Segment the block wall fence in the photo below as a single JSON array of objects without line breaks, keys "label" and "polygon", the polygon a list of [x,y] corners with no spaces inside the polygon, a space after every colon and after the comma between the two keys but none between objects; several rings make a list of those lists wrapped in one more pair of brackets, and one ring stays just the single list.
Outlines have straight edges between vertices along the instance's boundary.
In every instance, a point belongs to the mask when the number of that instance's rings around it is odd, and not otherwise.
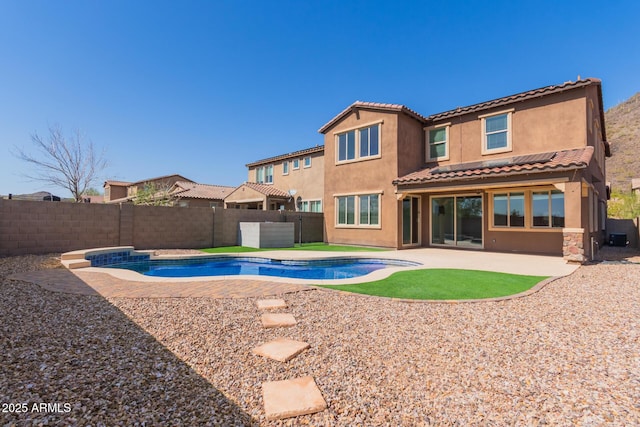
[{"label": "block wall fence", "polygon": [[130,245],[138,249],[167,249],[178,248],[199,249],[208,247],[231,246],[238,244],[239,222],[293,222],[295,226],[295,241],[299,242],[300,218],[302,216],[302,242],[323,242],[324,230],[324,219],[322,213],[310,213],[224,209],[139,206],[128,204],[117,205],[13,200],[0,199],[0,256],[53,253],[58,253],[89,248]]}]

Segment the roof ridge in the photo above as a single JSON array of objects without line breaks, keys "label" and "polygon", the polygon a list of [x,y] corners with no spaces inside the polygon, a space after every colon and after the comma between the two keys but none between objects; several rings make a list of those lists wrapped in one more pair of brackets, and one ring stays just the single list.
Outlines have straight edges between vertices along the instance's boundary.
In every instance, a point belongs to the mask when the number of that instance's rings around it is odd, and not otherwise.
[{"label": "roof ridge", "polygon": [[459,107],[430,115],[426,119],[431,121],[443,119],[471,113],[491,108],[526,99],[530,99],[549,94],[586,86],[593,84],[601,84],[601,80],[596,78],[587,78],[574,81],[569,81],[559,84],[550,85],[497,98],[490,100],[477,103],[462,107]]},{"label": "roof ridge", "polygon": [[324,144],[319,144],[312,147],[307,148],[288,153],[278,155],[267,158],[261,159],[247,164],[244,166],[248,167],[274,162],[278,160],[282,160],[288,158],[300,156],[304,154],[311,154],[319,152],[324,151]]}]

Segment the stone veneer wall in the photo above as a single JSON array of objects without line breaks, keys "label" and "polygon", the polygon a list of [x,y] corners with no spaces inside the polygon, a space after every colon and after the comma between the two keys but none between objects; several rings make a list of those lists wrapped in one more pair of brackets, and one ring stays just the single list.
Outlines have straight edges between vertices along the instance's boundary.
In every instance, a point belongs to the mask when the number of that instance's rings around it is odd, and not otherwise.
[{"label": "stone veneer wall", "polygon": [[584,244],[584,229],[569,229],[567,228],[563,230],[563,258],[570,262],[585,262],[587,259],[585,255]]},{"label": "stone veneer wall", "polygon": [[212,209],[208,208],[178,208],[145,206],[100,204],[80,204],[74,203],[13,200],[0,199],[0,256],[8,256],[28,254],[59,253],[82,249],[116,246],[133,246],[137,249],[188,248],[237,245],[238,223],[246,221],[295,222],[296,242],[298,241],[299,217],[303,217],[303,242],[323,241],[324,214],[265,211]]}]

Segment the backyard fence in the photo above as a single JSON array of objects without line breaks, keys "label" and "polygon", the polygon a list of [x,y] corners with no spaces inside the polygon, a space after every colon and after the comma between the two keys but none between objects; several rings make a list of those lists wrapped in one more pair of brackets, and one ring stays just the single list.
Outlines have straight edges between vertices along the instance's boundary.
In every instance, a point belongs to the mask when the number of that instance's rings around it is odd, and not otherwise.
[{"label": "backyard fence", "polygon": [[138,249],[201,248],[238,245],[239,222],[293,222],[295,226],[295,241],[298,242],[302,227],[302,242],[312,242],[323,241],[324,229],[324,219],[321,213],[266,211],[235,209],[192,208],[99,204],[88,204],[0,199],[0,256],[52,253],[56,253],[89,248],[130,245]]}]

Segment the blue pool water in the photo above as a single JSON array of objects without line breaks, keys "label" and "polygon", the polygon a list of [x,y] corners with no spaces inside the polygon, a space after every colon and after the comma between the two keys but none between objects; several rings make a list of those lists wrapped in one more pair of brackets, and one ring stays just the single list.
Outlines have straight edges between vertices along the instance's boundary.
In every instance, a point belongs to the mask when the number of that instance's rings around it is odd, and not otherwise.
[{"label": "blue pool water", "polygon": [[374,271],[391,266],[411,266],[420,264],[406,261],[384,259],[352,258],[321,260],[277,260],[253,257],[217,257],[211,258],[160,260],[148,260],[129,262],[123,262],[103,266],[110,268],[122,268],[132,270],[148,276],[165,277],[227,276],[236,275],[254,275],[283,277],[305,279],[342,279],[362,276]]}]

